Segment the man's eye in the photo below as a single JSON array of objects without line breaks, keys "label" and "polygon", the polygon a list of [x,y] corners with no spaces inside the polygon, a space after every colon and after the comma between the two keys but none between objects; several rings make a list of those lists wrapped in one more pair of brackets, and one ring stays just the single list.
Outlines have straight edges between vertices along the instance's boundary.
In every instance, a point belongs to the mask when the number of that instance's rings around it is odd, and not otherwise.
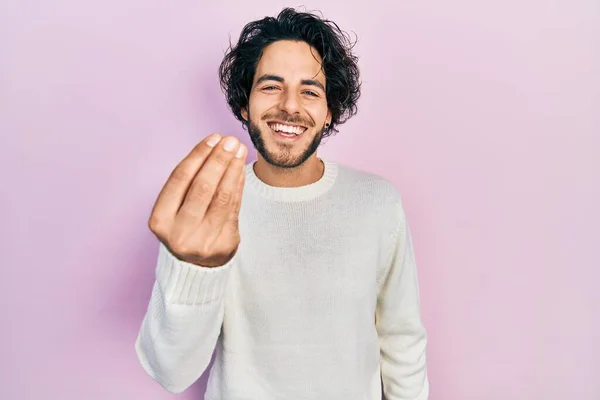
[{"label": "man's eye", "polygon": [[318,95],[318,94],[312,91],[308,91],[310,90],[303,92],[307,94],[309,94],[307,95],[317,97]]},{"label": "man's eye", "polygon": [[263,90],[273,90],[278,88],[275,86],[266,86],[268,87],[264,87]]}]

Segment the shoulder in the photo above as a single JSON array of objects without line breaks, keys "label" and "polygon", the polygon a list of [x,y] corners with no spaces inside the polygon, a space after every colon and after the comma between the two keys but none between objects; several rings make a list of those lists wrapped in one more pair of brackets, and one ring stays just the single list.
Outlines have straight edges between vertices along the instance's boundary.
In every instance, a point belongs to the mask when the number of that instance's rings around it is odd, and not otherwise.
[{"label": "shoulder", "polygon": [[395,184],[387,178],[377,174],[341,164],[337,164],[338,170],[338,180],[337,184],[339,191],[348,201],[359,205],[368,209],[372,212],[385,218],[397,221],[397,219],[403,217],[402,196],[399,190]]},{"label": "shoulder", "polygon": [[345,191],[349,191],[363,196],[367,199],[372,199],[376,201],[389,201],[401,203],[401,195],[396,185],[387,178],[374,173],[357,169],[346,165],[338,164],[338,183]]}]

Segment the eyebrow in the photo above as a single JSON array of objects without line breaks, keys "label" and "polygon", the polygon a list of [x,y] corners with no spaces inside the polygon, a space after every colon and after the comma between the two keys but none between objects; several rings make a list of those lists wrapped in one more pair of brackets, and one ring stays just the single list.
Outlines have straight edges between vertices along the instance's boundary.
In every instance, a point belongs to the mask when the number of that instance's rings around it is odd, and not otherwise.
[{"label": "eyebrow", "polygon": [[[257,84],[267,81],[276,81],[282,83],[284,82],[284,78],[281,77],[276,75],[269,74],[265,74],[261,76],[257,79]],[[322,83],[316,80],[312,79],[305,79],[301,80],[301,85],[308,85],[317,87],[323,91],[325,91],[325,89]]]}]

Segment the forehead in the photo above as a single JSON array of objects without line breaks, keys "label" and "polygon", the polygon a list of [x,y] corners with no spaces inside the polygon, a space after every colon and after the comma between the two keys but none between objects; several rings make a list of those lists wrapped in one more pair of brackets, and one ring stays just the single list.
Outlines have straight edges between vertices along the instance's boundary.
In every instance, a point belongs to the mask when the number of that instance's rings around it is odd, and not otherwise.
[{"label": "forehead", "polygon": [[273,43],[265,47],[262,56],[258,62],[254,80],[265,74],[271,74],[281,76],[287,82],[299,81],[306,79],[316,79],[325,84],[325,77],[321,68],[321,58],[316,50],[310,47],[306,42],[282,40]]}]

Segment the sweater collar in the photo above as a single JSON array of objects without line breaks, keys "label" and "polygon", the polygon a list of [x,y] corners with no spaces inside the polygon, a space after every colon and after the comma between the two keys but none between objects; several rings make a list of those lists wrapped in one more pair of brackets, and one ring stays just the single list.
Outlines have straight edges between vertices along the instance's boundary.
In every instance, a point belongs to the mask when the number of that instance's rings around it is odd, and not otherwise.
[{"label": "sweater collar", "polygon": [[277,187],[266,184],[257,177],[254,171],[254,163],[246,164],[246,187],[250,189],[260,196],[269,200],[285,202],[299,202],[313,199],[320,196],[329,190],[335,182],[338,174],[338,164],[324,160],[322,160],[324,165],[324,172],[320,179],[310,184],[298,187]]}]

